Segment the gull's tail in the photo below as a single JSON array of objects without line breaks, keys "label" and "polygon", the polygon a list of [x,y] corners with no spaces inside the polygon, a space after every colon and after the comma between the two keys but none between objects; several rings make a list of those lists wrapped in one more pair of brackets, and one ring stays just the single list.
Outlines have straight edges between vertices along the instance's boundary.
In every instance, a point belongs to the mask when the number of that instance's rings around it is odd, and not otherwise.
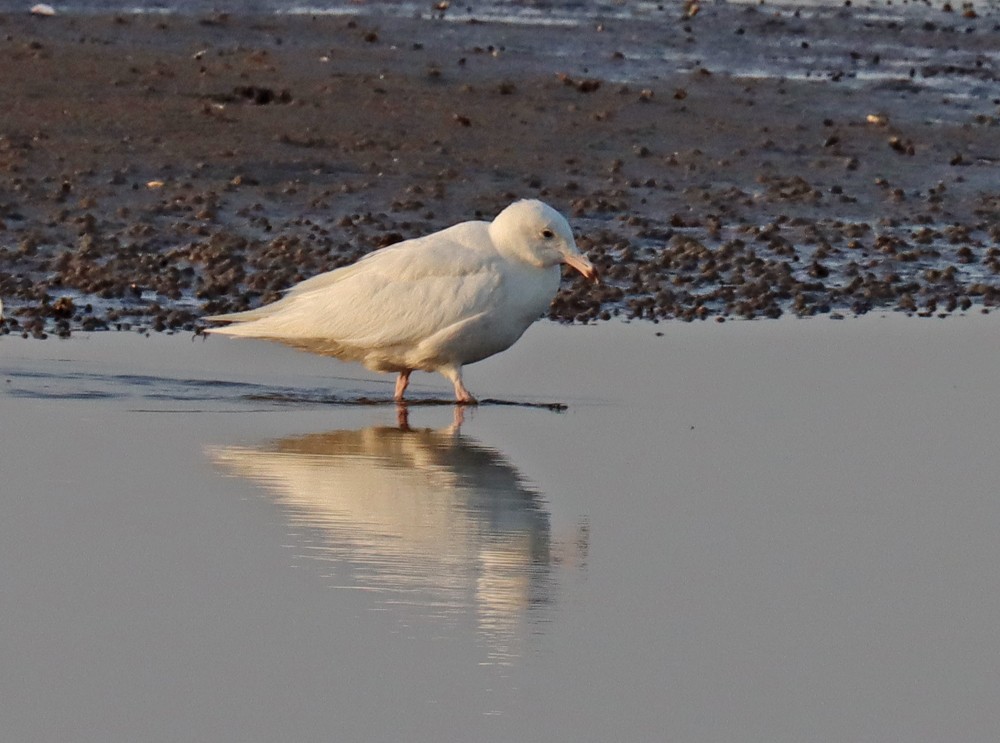
[{"label": "gull's tail", "polygon": [[262,335],[258,322],[272,317],[282,309],[287,303],[287,296],[275,302],[253,309],[244,311],[203,317],[205,321],[216,323],[231,323],[223,327],[207,328],[204,332],[236,336],[245,336],[252,337]]}]

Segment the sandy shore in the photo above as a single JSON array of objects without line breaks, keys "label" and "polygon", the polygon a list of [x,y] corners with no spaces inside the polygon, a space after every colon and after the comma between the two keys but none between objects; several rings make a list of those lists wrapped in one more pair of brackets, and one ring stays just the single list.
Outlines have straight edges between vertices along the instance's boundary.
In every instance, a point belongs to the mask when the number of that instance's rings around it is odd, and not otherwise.
[{"label": "sandy shore", "polygon": [[[834,12],[805,19],[787,11],[707,5],[702,13],[661,33],[664,49],[684,51],[684,63],[650,61],[635,51],[642,25],[623,23],[571,29],[397,18],[0,16],[0,74],[5,79],[0,137],[0,296],[8,309],[1,331],[38,335],[104,328],[197,329],[201,314],[258,305],[301,278],[354,260],[370,250],[471,217],[490,218],[515,197],[541,197],[569,215],[583,247],[608,279],[600,288],[568,281],[551,309],[553,319],[588,322],[617,315],[655,319],[864,313],[876,307],[930,315],[992,307],[1000,298],[1000,194],[996,183],[998,80],[996,18],[941,13],[935,21],[899,23]],[[759,75],[731,61],[735,50],[762,63]],[[793,60],[826,49],[814,70]],[[803,75],[774,74],[778,55]]]}]

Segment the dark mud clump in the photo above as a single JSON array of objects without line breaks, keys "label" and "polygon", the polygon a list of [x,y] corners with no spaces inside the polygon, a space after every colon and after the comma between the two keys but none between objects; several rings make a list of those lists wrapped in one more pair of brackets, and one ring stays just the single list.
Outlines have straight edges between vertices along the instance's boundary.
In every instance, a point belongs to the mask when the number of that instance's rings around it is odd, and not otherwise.
[{"label": "dark mud clump", "polygon": [[[0,331],[40,337],[95,329],[198,330],[201,315],[254,307],[310,275],[352,262],[372,250],[470,218],[490,218],[514,198],[540,197],[565,213],[606,282],[596,287],[568,279],[550,309],[554,320],[586,322],[620,316],[653,320],[857,313],[888,309],[929,316],[992,307],[1000,301],[1000,187],[996,178],[1000,132],[1000,73],[995,66],[1000,20],[989,12],[888,18],[844,9],[812,12],[721,6],[702,7],[695,17],[663,20],[649,49],[634,41],[649,23],[624,19],[570,29],[406,18],[263,17],[206,22],[198,18],[0,15],[0,66],[7,104],[0,126],[0,293],[6,312]],[[550,56],[562,44],[580,53]]]}]

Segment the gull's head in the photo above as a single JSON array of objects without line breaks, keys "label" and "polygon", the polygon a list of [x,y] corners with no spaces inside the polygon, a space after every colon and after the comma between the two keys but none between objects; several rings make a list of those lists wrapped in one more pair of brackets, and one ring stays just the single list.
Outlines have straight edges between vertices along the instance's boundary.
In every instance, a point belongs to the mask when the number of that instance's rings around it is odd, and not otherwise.
[{"label": "gull's head", "polygon": [[543,268],[565,264],[580,272],[587,279],[597,284],[599,277],[596,268],[578,249],[568,222],[558,211],[538,200],[522,200],[513,203],[501,212],[490,225],[490,234],[493,241],[503,252],[511,254],[528,263]]}]

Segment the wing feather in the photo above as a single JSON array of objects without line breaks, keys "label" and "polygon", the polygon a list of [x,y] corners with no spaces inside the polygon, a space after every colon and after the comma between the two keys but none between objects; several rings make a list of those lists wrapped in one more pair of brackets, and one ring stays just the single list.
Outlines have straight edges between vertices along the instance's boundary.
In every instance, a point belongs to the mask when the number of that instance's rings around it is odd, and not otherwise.
[{"label": "wing feather", "polygon": [[391,356],[409,351],[425,340],[494,306],[500,299],[504,273],[487,234],[487,223],[471,222],[458,225],[426,237],[406,241],[371,254],[350,266],[319,275],[294,286],[283,299],[259,309],[214,318],[238,322],[231,326],[213,330],[224,334],[269,338],[319,350],[321,342],[330,354],[360,359],[373,355]]}]

